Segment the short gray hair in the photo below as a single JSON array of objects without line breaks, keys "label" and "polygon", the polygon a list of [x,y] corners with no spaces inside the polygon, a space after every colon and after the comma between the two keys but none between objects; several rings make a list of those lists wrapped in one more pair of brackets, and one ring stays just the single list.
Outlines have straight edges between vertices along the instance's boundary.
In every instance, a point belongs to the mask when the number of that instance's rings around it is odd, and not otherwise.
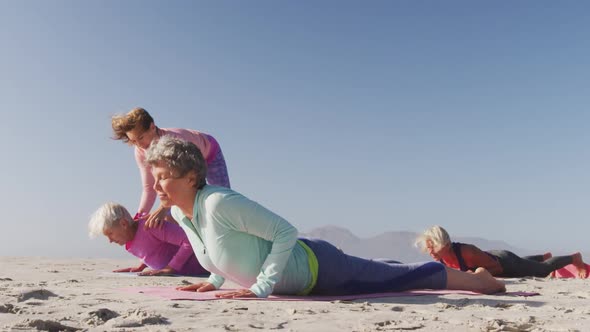
[{"label": "short gray hair", "polygon": [[94,213],[91,217],[88,225],[89,235],[92,238],[102,235],[104,231],[118,225],[118,221],[122,218],[131,225],[134,221],[127,209],[123,206],[117,203],[109,202],[103,205],[97,210]]},{"label": "short gray hair", "polygon": [[165,135],[158,140],[152,143],[145,153],[145,161],[148,165],[152,166],[158,162],[162,162],[170,169],[174,176],[182,177],[192,171],[196,172],[196,188],[200,190],[206,183],[207,165],[201,152],[195,144],[181,139],[175,138],[169,135]]},{"label": "short gray hair", "polygon": [[451,243],[449,235],[445,229],[440,226],[436,225],[428,229],[421,235],[416,239],[415,246],[419,247],[423,252],[427,252],[426,242],[429,240],[431,241],[434,249],[439,250],[447,244]]}]

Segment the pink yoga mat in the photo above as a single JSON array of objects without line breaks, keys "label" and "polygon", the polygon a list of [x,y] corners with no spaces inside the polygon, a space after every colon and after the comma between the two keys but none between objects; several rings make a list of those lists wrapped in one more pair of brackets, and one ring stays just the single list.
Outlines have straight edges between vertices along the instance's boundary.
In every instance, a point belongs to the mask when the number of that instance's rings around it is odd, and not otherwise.
[{"label": "pink yoga mat", "polygon": [[[554,278],[579,278],[578,276],[578,272],[576,268],[573,264],[571,264],[564,267],[553,272],[552,272],[551,276]],[[590,265],[586,263],[586,271],[590,272]]]},{"label": "pink yoga mat", "polygon": [[[324,301],[347,300],[393,297],[415,296],[434,295],[458,294],[463,295],[482,295],[482,294],[469,291],[455,290],[412,290],[413,291],[366,294],[335,296],[278,296],[272,295],[267,298],[240,298],[231,300],[260,300],[283,301]],[[192,292],[175,290],[175,287],[130,287],[121,289],[122,291],[130,293],[139,293],[164,298],[170,300],[194,300],[198,301],[215,300],[221,300],[214,295],[220,292],[232,291],[230,289],[225,289],[207,292]],[[520,296],[532,296],[539,295],[539,293],[529,292],[509,292],[505,293],[500,293],[497,295]]]}]

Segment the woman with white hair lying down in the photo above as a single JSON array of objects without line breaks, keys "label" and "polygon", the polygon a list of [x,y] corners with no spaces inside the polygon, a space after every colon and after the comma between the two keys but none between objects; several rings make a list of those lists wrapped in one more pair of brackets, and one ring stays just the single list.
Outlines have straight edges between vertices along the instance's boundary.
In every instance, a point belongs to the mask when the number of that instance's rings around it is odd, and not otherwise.
[{"label": "woman with white hair lying down", "polygon": [[575,253],[571,255],[554,257],[549,253],[542,255],[520,257],[512,252],[505,250],[497,250],[483,251],[474,245],[455,242],[451,242],[450,237],[446,230],[439,226],[433,226],[427,230],[416,240],[416,244],[423,252],[427,253],[435,260],[440,262],[449,267],[463,271],[473,271],[479,267],[484,267],[495,277],[525,277],[529,276],[540,277],[546,277],[552,272],[570,264],[576,266],[580,278],[587,278],[587,272],[580,253]]},{"label": "woman with white hair lying down", "polygon": [[[174,274],[192,276],[206,276],[210,274],[200,265],[184,232],[177,224],[169,222],[164,223],[158,228],[144,228],[145,219],[134,220],[126,208],[119,204],[110,202],[100,207],[92,216],[88,226],[90,238],[102,234],[108,238],[110,242],[124,246],[126,251],[141,259],[141,264],[137,267],[118,269],[113,272],[140,272],[139,274],[144,276],[167,275]],[[151,267],[148,271],[142,272],[146,267]]]}]

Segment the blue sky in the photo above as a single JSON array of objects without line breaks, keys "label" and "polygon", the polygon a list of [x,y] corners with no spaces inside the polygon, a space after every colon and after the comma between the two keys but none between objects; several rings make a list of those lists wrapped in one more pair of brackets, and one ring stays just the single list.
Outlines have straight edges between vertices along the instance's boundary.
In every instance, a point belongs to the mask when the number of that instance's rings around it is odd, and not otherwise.
[{"label": "blue sky", "polygon": [[124,256],[121,248],[106,244],[105,239],[87,240],[86,226],[89,215],[105,201],[116,200],[135,210],[139,202],[140,183],[131,148],[111,139],[110,116],[140,106],[147,108],[161,127],[184,127],[213,134],[223,147],[234,189],[272,209],[305,232],[322,225],[339,225],[362,237],[395,230],[421,231],[434,223],[446,227],[453,236],[476,236],[505,241],[523,248],[567,252],[575,250],[590,251],[586,240],[590,230],[589,126],[590,26],[586,2],[521,1],[517,2],[427,1],[94,1],[0,1],[0,125],[4,190],[0,191],[3,215],[0,248],[1,255],[78,256]]}]

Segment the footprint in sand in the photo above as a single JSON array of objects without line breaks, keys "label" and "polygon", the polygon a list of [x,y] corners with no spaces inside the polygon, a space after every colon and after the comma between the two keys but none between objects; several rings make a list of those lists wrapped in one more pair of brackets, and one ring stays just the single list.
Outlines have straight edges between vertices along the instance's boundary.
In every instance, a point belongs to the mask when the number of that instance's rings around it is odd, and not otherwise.
[{"label": "footprint in sand", "polygon": [[488,321],[487,328],[486,326],[487,331],[532,331],[535,327],[534,323],[536,322],[534,317],[532,316],[527,319],[521,322],[512,322],[500,319],[495,319]]},{"label": "footprint in sand", "polygon": [[11,304],[0,304],[0,313],[4,313],[19,314],[24,312],[24,310]]},{"label": "footprint in sand", "polygon": [[16,324],[11,327],[11,330],[29,330],[34,329],[42,331],[58,331],[73,332],[78,331],[83,329],[79,328],[66,326],[56,321],[36,319],[34,320],[27,319],[19,323]]},{"label": "footprint in sand", "polygon": [[518,304],[512,304],[514,305],[510,306],[510,310],[514,311],[518,311],[525,312],[529,310],[529,306],[525,304],[521,303],[516,303]]},{"label": "footprint in sand", "polygon": [[88,317],[85,321],[86,324],[95,326],[103,324],[111,319],[118,317],[119,315],[118,313],[111,310],[107,308],[103,308],[96,310],[88,313]]},{"label": "footprint in sand", "polygon": [[588,299],[590,295],[590,293],[584,292],[575,292],[577,293],[572,293],[572,296],[578,299]]},{"label": "footprint in sand", "polygon": [[55,297],[59,296],[45,289],[32,289],[34,290],[29,290],[21,292],[18,296],[17,299],[18,302],[22,302],[30,299],[45,300],[49,299],[51,297]]},{"label": "footprint in sand", "polygon": [[390,330],[418,330],[423,328],[424,326],[423,324],[414,322],[404,321],[386,320],[386,321],[374,323],[374,327],[377,331]]},{"label": "footprint in sand", "polygon": [[[69,279],[67,280],[62,280],[54,282],[55,285],[68,284],[80,283],[81,282],[75,279]],[[44,285],[39,285],[42,286],[46,286]],[[46,285],[46,282],[45,283]]]},{"label": "footprint in sand", "polygon": [[283,329],[286,327],[284,326],[288,324],[288,322],[282,322],[278,324],[274,327],[271,327],[268,329],[273,330],[278,330]]},{"label": "footprint in sand", "polygon": [[457,310],[461,310],[462,308],[455,305],[450,304],[446,303],[437,303],[435,306],[440,309],[439,312],[443,310],[452,309]]},{"label": "footprint in sand", "polygon": [[266,328],[263,326],[259,326],[252,324],[248,324],[248,327],[255,329],[260,329],[262,330]]},{"label": "footprint in sand", "polygon": [[131,311],[125,314],[110,320],[108,322],[105,326],[107,325],[114,328],[122,328],[141,327],[145,325],[156,325],[169,324],[167,319],[158,314],[151,314],[141,310],[137,309],[138,310]]},{"label": "footprint in sand", "polygon": [[317,314],[316,312],[310,309],[298,310],[297,310],[293,308],[287,310],[287,313],[291,315],[298,314],[304,314],[313,315]]}]

